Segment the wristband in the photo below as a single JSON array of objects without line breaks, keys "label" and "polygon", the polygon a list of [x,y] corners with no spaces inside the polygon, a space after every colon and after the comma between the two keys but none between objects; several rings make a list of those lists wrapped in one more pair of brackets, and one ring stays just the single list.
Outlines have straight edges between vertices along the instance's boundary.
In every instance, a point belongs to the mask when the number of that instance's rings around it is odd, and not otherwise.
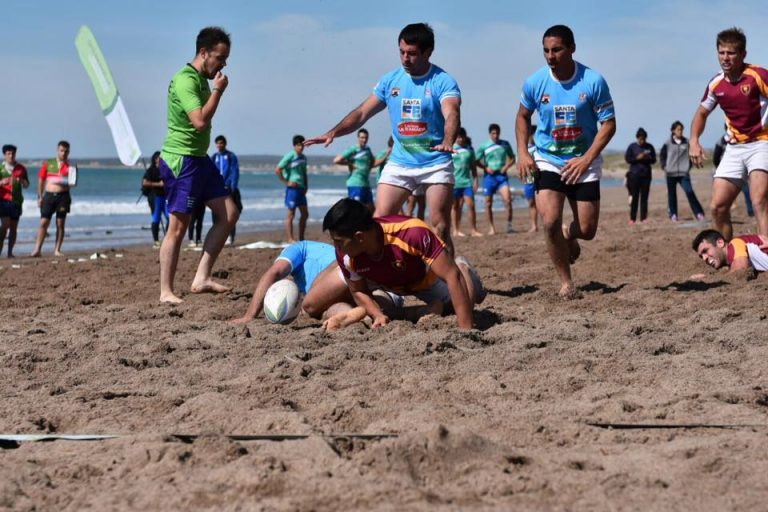
[{"label": "wristband", "polygon": [[218,91],[219,92],[222,94],[223,94],[223,90],[222,89],[217,87],[213,87],[212,90],[212,92]]}]

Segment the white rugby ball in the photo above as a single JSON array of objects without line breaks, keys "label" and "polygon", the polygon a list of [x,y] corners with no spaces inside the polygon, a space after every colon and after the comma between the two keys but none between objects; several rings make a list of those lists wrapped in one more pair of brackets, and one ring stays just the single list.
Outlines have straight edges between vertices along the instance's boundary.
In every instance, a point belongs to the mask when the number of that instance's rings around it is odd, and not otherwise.
[{"label": "white rugby ball", "polygon": [[301,310],[302,297],[297,286],[294,281],[287,279],[283,279],[270,286],[265,295],[263,306],[264,314],[267,320],[272,323],[288,324],[296,318]]}]

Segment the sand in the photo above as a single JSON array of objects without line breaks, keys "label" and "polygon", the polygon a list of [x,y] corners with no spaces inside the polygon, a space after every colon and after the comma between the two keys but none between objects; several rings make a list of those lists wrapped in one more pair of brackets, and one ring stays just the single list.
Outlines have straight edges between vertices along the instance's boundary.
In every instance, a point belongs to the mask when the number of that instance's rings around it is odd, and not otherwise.
[{"label": "sand", "polygon": [[[650,223],[630,228],[624,189],[604,189],[601,225],[596,240],[586,243],[573,273],[584,298],[562,301],[541,232],[456,240],[456,248],[475,263],[490,293],[475,313],[476,331],[458,332],[453,317],[424,319],[418,325],[397,321],[377,331],[358,325],[337,333],[325,333],[316,321],[303,317],[288,326],[273,326],[260,319],[240,327],[225,322],[243,313],[256,281],[279,251],[224,249],[216,268],[221,279],[235,288],[229,295],[183,295],[187,302],[177,307],[158,304],[158,253],[144,247],[105,252],[108,259],[72,263],[51,257],[0,262],[0,376],[2,433],[121,433],[120,439],[94,442],[29,442],[0,450],[0,509],[21,510],[436,510],[656,510],[759,510],[768,504],[768,402],[767,275],[750,280],[708,270],[689,248],[698,229],[680,191],[681,224],[671,224],[665,217],[666,191],[654,185]],[[599,428],[589,423],[736,425],[732,428]],[[310,434],[307,439],[278,442],[229,440],[228,434]],[[185,288],[190,283],[199,253],[183,252],[177,282]],[[323,434],[397,434],[396,438],[366,440],[322,437]],[[755,231],[740,202],[735,214],[737,232]],[[703,203],[709,200],[708,178],[702,174],[695,182]],[[526,228],[526,211],[515,211],[517,229]],[[184,442],[172,434],[200,434],[194,442]],[[697,271],[709,274],[703,282],[687,281]],[[326,239],[314,228],[311,236]]]}]

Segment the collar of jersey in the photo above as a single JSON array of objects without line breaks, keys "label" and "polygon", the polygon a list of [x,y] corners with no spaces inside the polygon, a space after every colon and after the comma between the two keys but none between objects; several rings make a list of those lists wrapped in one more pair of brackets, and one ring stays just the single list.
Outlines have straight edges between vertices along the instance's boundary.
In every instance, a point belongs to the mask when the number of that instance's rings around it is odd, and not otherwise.
[{"label": "collar of jersey", "polygon": [[561,84],[567,84],[571,82],[577,76],[580,64],[578,61],[574,61],[575,66],[574,68],[574,72],[572,76],[565,80],[558,80],[551,69],[549,71],[551,78],[555,81]]},{"label": "collar of jersey", "polygon": [[[433,68],[433,66],[430,62],[430,65],[427,71],[423,75],[415,76],[409,74],[409,77],[411,77],[411,79],[416,80],[424,78],[428,76],[431,72]],[[402,69],[408,74],[405,70],[405,68]]]}]

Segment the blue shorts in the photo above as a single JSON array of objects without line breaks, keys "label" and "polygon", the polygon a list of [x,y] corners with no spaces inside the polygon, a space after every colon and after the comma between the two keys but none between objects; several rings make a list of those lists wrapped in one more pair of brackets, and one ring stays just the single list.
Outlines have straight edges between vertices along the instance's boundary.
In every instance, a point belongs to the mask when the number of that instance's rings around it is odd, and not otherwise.
[{"label": "blue shorts", "polygon": [[306,195],[306,191],[304,188],[296,187],[286,187],[284,203],[287,209],[293,210],[298,207],[307,205]]},{"label": "blue shorts", "polygon": [[372,190],[370,187],[347,187],[348,193],[348,197],[352,199],[356,200],[366,205],[374,203],[373,199]]},{"label": "blue shorts", "polygon": [[536,188],[535,183],[526,183],[523,188],[525,197],[528,201],[535,199],[535,192]]},{"label": "blue shorts", "polygon": [[454,199],[458,199],[462,197],[468,197],[474,199],[474,188],[471,186],[467,187],[459,187],[453,189],[453,195]]},{"label": "blue shorts", "polygon": [[159,168],[164,185],[169,212],[188,214],[194,212],[197,206],[210,200],[230,195],[225,187],[223,178],[209,156],[183,156],[181,170],[177,177],[161,157]]},{"label": "blue shorts", "polygon": [[486,174],[483,178],[483,194],[486,196],[491,196],[495,194],[499,189],[509,186],[508,177],[506,174]]}]

